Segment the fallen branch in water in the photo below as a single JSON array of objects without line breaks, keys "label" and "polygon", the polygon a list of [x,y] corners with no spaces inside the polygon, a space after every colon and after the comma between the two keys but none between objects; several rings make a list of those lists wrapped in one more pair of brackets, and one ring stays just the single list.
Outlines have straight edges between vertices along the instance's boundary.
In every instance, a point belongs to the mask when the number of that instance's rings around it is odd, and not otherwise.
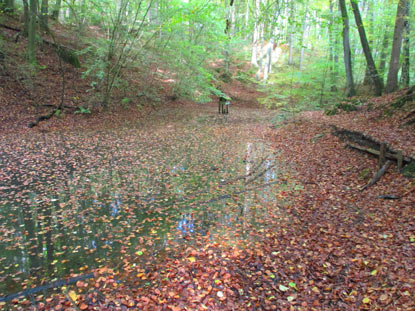
[{"label": "fallen branch in water", "polygon": [[29,289],[16,293],[0,297],[0,302],[5,302],[13,300],[13,299],[25,296],[29,296],[42,291],[52,288],[56,288],[61,287],[65,285],[69,285],[85,279],[93,278],[94,277],[94,273],[90,273],[88,274],[82,275],[75,277],[67,279],[63,279],[33,288]]}]

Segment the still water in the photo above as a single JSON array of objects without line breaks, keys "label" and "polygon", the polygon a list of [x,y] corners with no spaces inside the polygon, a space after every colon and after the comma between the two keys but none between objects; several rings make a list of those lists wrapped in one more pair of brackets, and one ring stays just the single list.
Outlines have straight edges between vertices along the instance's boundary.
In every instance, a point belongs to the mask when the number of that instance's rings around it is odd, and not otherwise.
[{"label": "still water", "polygon": [[277,200],[276,194],[289,185],[282,184],[280,179],[284,172],[282,165],[276,161],[276,152],[264,141],[253,136],[246,125],[227,124],[226,121],[214,122],[210,119],[198,118],[184,122],[164,121],[157,125],[86,132],[33,134],[23,137],[9,137],[1,139],[0,234],[0,296],[68,276],[73,273],[86,273],[100,266],[117,267],[124,257],[163,256],[165,249],[175,245],[194,243],[202,238],[213,240],[219,237],[233,244],[247,238],[250,228],[263,225],[268,214],[284,212],[275,208]]}]

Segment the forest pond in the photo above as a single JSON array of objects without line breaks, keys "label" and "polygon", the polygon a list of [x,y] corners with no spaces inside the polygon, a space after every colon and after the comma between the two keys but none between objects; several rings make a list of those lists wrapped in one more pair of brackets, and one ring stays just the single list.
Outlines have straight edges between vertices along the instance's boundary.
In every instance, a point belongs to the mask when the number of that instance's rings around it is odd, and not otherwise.
[{"label": "forest pond", "polygon": [[159,124],[122,127],[112,130],[91,131],[71,133],[39,133],[25,137],[2,139],[1,167],[2,175],[0,209],[0,296],[8,294],[77,273],[86,273],[99,266],[116,267],[125,256],[140,258],[165,256],[165,249],[206,239],[211,241],[219,238],[233,244],[249,238],[249,228],[264,226],[263,219],[270,213],[283,215],[281,190],[298,186],[281,180],[286,170],[277,160],[277,152],[260,139],[250,133],[249,124],[233,124],[225,119],[214,116],[210,118],[192,118],[184,121],[158,120]]}]

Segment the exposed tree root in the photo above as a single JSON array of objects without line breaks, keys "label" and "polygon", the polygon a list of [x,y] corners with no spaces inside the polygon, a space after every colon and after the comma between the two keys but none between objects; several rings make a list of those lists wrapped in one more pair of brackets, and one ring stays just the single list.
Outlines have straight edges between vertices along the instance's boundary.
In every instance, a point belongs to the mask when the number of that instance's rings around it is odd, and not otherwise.
[{"label": "exposed tree root", "polygon": [[30,128],[32,128],[36,126],[42,121],[50,119],[50,118],[54,116],[59,109],[60,108],[57,108],[49,113],[49,114],[38,117],[35,122],[30,122],[28,126]]},{"label": "exposed tree root", "polygon": [[405,93],[405,94],[396,99],[392,104],[393,107],[395,108],[399,108],[404,106],[407,102],[415,100],[415,86],[411,86]]}]

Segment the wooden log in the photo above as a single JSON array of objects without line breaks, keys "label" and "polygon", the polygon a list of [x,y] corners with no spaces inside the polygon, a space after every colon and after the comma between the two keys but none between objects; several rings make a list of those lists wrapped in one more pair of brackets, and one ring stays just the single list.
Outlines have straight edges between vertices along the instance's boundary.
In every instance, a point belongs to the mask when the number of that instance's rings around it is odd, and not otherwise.
[{"label": "wooden log", "polygon": [[[371,148],[362,147],[358,145],[354,144],[347,144],[346,147],[350,147],[350,148],[354,149],[371,154],[372,155],[379,157],[380,153],[378,150]],[[397,162],[398,161],[398,157],[397,153],[386,152],[385,155],[386,159],[392,160]],[[402,160],[403,164],[407,164],[415,160],[411,158],[412,157],[402,156]]]},{"label": "wooden log", "polygon": [[11,26],[0,23],[0,27],[2,27],[6,29],[18,32],[21,32],[21,29]]},{"label": "wooden log", "polygon": [[400,172],[402,171],[403,163],[403,153],[400,149],[398,152],[397,150],[397,171]]},{"label": "wooden log", "polygon": [[384,143],[382,143],[380,147],[378,163],[378,169],[379,169],[385,164],[386,160],[386,144]]},{"label": "wooden log", "polygon": [[359,191],[362,191],[368,188],[373,185],[380,180],[383,175],[384,175],[391,165],[393,163],[389,160],[387,160],[384,165],[380,168],[367,185],[366,185]]}]

